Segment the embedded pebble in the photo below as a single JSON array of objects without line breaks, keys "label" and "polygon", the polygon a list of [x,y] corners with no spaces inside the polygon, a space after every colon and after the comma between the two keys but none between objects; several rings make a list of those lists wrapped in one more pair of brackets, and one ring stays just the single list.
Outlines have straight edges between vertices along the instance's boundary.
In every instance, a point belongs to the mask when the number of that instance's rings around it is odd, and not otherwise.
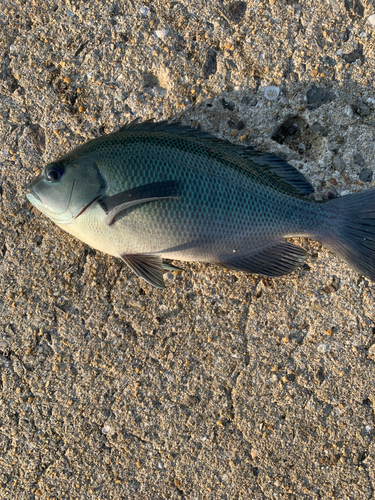
[{"label": "embedded pebble", "polygon": [[321,343],[317,348],[317,350],[321,353],[327,353],[329,349],[329,344],[325,343]]},{"label": "embedded pebble", "polygon": [[146,17],[150,12],[150,9],[149,8],[145,6],[141,6],[139,10],[139,11],[141,15]]},{"label": "embedded pebble", "polygon": [[162,39],[166,37],[169,31],[168,29],[159,29],[161,30],[157,30],[154,32],[156,37],[160,39]]},{"label": "embedded pebble", "polygon": [[280,93],[280,91],[279,87],[274,86],[270,86],[265,89],[265,95],[266,99],[272,101],[276,101]]},{"label": "embedded pebble", "polygon": [[373,176],[373,170],[365,168],[361,170],[359,174],[359,178],[362,182],[366,182],[368,183],[372,182]]}]

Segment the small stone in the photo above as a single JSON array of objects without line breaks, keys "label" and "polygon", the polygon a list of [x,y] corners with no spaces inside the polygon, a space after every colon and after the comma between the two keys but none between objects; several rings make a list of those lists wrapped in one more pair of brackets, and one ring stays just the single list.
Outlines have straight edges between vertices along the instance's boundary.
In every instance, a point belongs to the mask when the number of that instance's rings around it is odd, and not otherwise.
[{"label": "small stone", "polygon": [[150,9],[145,6],[141,6],[139,10],[140,14],[145,17],[146,16],[150,13]]},{"label": "small stone", "polygon": [[37,124],[32,124],[28,129],[28,135],[31,141],[34,148],[37,152],[41,153],[44,151],[46,142],[44,129]]},{"label": "small stone", "polygon": [[206,58],[202,68],[201,74],[204,79],[206,79],[211,75],[215,74],[217,70],[217,58],[216,51],[212,49],[209,49],[206,54]]},{"label": "small stone", "polygon": [[336,155],[333,160],[333,165],[335,168],[335,170],[341,173],[342,172],[346,169],[346,165],[344,161],[340,155]]},{"label": "small stone", "polygon": [[65,76],[64,78],[64,82],[68,84],[72,83],[71,82],[71,78],[69,76]]},{"label": "small stone", "polygon": [[375,26],[375,14],[373,14],[367,18],[367,21],[373,26]]},{"label": "small stone", "polygon": [[[223,107],[224,108],[230,110],[228,111],[233,111],[235,108],[235,104],[233,102],[227,101],[223,98],[222,97],[221,101],[220,101]],[[234,124],[234,128],[235,126],[234,122],[230,122]],[[229,122],[228,123],[229,125]]]},{"label": "small stone", "polygon": [[324,62],[328,65],[331,66],[335,66],[336,64],[336,60],[330,57],[331,56],[327,56],[324,58]]},{"label": "small stone", "polygon": [[345,114],[350,118],[353,118],[354,116],[354,112],[352,106],[346,106],[344,110]]},{"label": "small stone", "polygon": [[325,343],[321,343],[317,348],[318,352],[322,353],[323,354],[327,353],[329,349],[329,344]]},{"label": "small stone", "polygon": [[362,117],[364,117],[369,116],[371,111],[370,110],[369,106],[362,101],[361,99],[357,99],[351,106],[351,107],[356,114]]},{"label": "small stone", "polygon": [[102,428],[102,433],[104,434],[108,434],[110,432],[111,428],[109,425],[107,425]]},{"label": "small stone", "polygon": [[308,104],[308,110],[314,110],[325,104],[330,102],[335,98],[334,94],[324,88],[320,88],[313,85],[310,90],[306,94]]},{"label": "small stone", "polygon": [[276,101],[280,93],[280,91],[279,87],[274,86],[270,86],[265,89],[265,96],[267,100],[272,101]]},{"label": "small stone", "polygon": [[312,131],[318,135],[325,137],[329,134],[329,129],[318,122],[314,122],[311,128],[312,128]]},{"label": "small stone", "polygon": [[344,5],[346,9],[352,17],[353,16],[358,16],[363,17],[364,13],[364,8],[360,0],[345,0]]},{"label": "small stone", "polygon": [[363,166],[361,167],[365,166],[365,161],[360,153],[355,153],[353,156],[353,161],[356,165]]},{"label": "small stone", "polygon": [[229,21],[235,23],[235,24],[239,23],[244,16],[246,11],[247,6],[247,2],[239,1],[233,1],[227,8],[227,17]]},{"label": "small stone", "polygon": [[169,31],[168,29],[159,29],[161,30],[156,30],[154,33],[157,38],[162,39],[166,37]]},{"label": "small stone", "polygon": [[368,183],[372,182],[373,176],[373,171],[370,169],[365,168],[364,170],[363,168],[359,174],[359,179],[363,182],[368,182]]},{"label": "small stone", "polygon": [[363,54],[363,46],[360,44],[358,44],[358,48],[353,51],[347,54],[343,54],[342,58],[343,56],[344,61],[348,63],[348,65],[354,62],[359,59],[360,59],[362,63],[366,60]]},{"label": "small stone", "polygon": [[237,123],[237,127],[236,125],[237,130],[242,130],[246,127],[246,123],[242,120],[239,120]]},{"label": "small stone", "polygon": [[363,453],[356,453],[353,457],[353,464],[357,466],[362,462],[363,458]]},{"label": "small stone", "polygon": [[257,104],[257,98],[254,96],[244,96],[241,101],[243,104],[251,107],[255,107]]}]

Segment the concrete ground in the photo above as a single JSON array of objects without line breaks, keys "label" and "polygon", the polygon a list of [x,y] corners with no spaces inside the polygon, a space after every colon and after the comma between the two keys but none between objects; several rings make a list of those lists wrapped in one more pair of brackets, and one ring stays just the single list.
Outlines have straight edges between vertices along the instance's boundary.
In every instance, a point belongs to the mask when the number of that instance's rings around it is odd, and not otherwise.
[{"label": "concrete ground", "polygon": [[26,185],[47,162],[86,140],[112,131],[134,119],[168,119],[195,126],[227,140],[278,154],[298,168],[314,186],[317,201],[373,187],[373,162],[375,155],[375,37],[374,4],[368,0],[234,1],[81,1],[0,0],[0,139],[0,499],[219,499],[360,500],[375,498],[375,286],[317,243],[303,240],[297,242],[309,251],[309,260],[292,275],[272,280],[202,264],[183,263],[184,273],[166,272],[166,289],[161,291],[136,278],[120,261],[92,250],[59,229],[25,200]]}]

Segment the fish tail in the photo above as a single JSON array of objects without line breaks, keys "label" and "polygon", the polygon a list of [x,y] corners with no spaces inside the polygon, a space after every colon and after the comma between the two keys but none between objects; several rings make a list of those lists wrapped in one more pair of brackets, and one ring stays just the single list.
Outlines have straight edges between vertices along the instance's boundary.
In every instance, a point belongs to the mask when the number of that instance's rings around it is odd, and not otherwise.
[{"label": "fish tail", "polygon": [[330,220],[330,225],[331,229],[317,238],[321,243],[345,261],[359,273],[375,282],[375,189],[370,189],[366,191],[345,196],[331,200],[325,204]]}]

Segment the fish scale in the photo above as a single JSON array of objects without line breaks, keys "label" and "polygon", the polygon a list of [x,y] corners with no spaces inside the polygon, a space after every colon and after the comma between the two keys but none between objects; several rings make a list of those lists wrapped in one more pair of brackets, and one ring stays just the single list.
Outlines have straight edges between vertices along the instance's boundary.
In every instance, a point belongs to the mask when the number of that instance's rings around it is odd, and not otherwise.
[{"label": "fish scale", "polygon": [[48,165],[32,184],[28,199],[63,229],[100,251],[122,258],[136,274],[155,286],[163,287],[162,271],[164,259],[208,262],[268,276],[278,276],[293,271],[306,257],[306,251],[282,238],[297,236],[315,238],[342,257],[356,269],[370,277],[374,276],[373,245],[364,245],[352,227],[356,220],[371,243],[374,235],[374,219],[363,214],[374,201],[374,191],[356,198],[349,213],[344,199],[353,200],[354,195],[322,204],[308,200],[303,196],[312,192],[312,187],[298,171],[278,157],[216,139],[204,132],[173,124],[147,123],[132,124],[114,133],[92,140]]}]

